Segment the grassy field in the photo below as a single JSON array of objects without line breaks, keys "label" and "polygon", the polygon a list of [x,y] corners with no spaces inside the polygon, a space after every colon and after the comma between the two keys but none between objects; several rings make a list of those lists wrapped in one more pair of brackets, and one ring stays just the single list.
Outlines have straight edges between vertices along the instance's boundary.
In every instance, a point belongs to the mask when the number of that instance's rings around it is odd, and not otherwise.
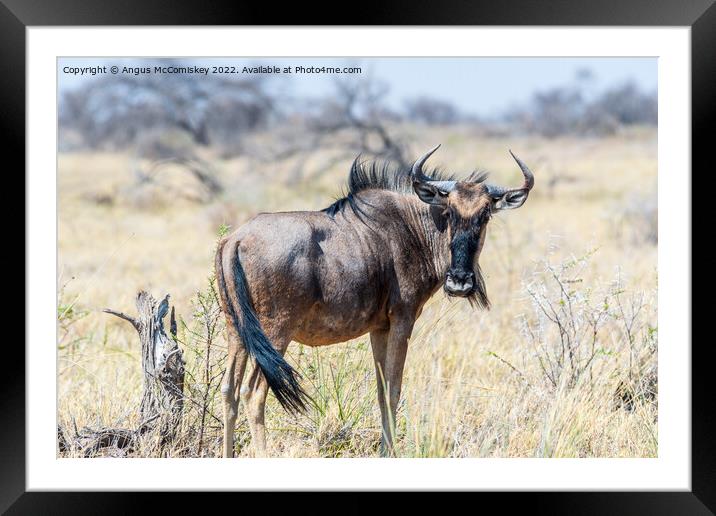
[{"label": "grassy field", "polygon": [[[644,129],[600,139],[487,138],[460,127],[424,130],[409,128],[412,156],[439,142],[444,145],[432,160],[446,169],[466,174],[478,166],[491,171],[492,182],[519,186],[522,176],[506,150],[511,147],[534,170],[537,184],[523,208],[501,214],[491,220],[481,262],[493,308],[487,312],[473,311],[465,301],[451,300],[439,293],[431,299],[417,323],[409,347],[402,399],[397,419],[397,454],[406,457],[653,457],[657,455],[656,363],[657,359],[656,132]],[[101,312],[105,306],[133,314],[136,291],[146,288],[157,297],[169,293],[181,319],[179,338],[188,361],[186,395],[190,397],[179,439],[167,455],[217,457],[221,449],[221,404],[218,389],[225,351],[223,324],[211,288],[214,247],[222,224],[237,227],[257,212],[322,209],[341,194],[351,159],[334,162],[328,150],[310,155],[299,170],[297,157],[273,164],[247,158],[225,160],[206,153],[226,190],[211,202],[194,202],[177,193],[192,190],[194,180],[168,165],[157,174],[157,184],[134,188],[134,167],[142,166],[125,153],[66,153],[59,156],[58,381],[58,423],[65,427],[136,426],[141,383],[140,356],[136,332],[126,323]],[[376,457],[380,436],[374,373],[367,335],[349,342],[316,350],[292,343],[288,360],[302,372],[304,385],[314,401],[307,414],[295,418],[284,413],[270,394],[266,412],[269,454],[288,457]],[[242,413],[236,428],[238,456],[251,456],[248,426]]]}]

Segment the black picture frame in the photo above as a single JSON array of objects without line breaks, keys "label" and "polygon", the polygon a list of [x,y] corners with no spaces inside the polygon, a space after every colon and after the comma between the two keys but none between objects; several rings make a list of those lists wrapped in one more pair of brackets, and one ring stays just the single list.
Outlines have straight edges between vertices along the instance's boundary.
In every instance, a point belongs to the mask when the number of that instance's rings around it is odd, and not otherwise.
[{"label": "black picture frame", "polygon": [[[710,156],[716,109],[716,7],[713,0],[599,0],[510,0],[429,2],[417,0],[408,3],[363,1],[348,17],[328,19],[336,10],[309,11],[303,3],[285,4],[278,8],[260,10],[257,4],[187,0],[118,0],[101,2],[89,0],[0,0],[0,110],[0,125],[5,156],[14,155],[16,171],[25,168],[25,29],[32,26],[95,25],[296,25],[300,22],[310,25],[464,25],[691,26],[692,118],[692,181],[698,179],[699,192],[708,192],[716,174]],[[526,504],[531,512],[555,514],[712,514],[716,509],[716,410],[709,350],[711,339],[693,340],[677,344],[692,352],[692,490],[688,492],[654,492],[524,493],[480,494],[484,497],[498,498],[501,512]],[[3,386],[0,399],[0,510],[12,514],[45,514],[126,513],[145,503],[144,496],[126,493],[25,493],[25,354],[17,344],[3,349],[5,361],[14,365],[0,375]],[[707,211],[710,203],[692,203],[692,236],[713,233]],[[692,277],[699,277],[699,290],[712,291],[711,265],[692,263]],[[697,302],[692,298],[692,321],[708,321],[714,301]],[[162,496],[166,511],[185,502],[186,495]],[[294,492],[291,501],[296,504],[303,495]],[[351,509],[369,508],[358,501]]]}]

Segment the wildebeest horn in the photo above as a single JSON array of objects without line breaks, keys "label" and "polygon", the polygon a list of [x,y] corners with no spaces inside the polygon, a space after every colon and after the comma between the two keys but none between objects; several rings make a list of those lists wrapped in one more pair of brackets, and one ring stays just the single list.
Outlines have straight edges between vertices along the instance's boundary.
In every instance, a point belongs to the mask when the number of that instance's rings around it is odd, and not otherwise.
[{"label": "wildebeest horn", "polygon": [[524,183],[521,189],[527,190],[527,191],[531,190],[534,185],[534,175],[524,162],[523,162],[510,150],[508,150],[520,168],[524,176]]},{"label": "wildebeest horn", "polygon": [[501,197],[506,193],[512,191],[524,190],[528,192],[534,187],[534,176],[532,172],[525,163],[520,160],[511,150],[508,150],[517,163],[521,170],[524,176],[524,182],[522,186],[518,188],[506,188],[488,184],[486,186],[490,195],[493,197]]},{"label": "wildebeest horn", "polygon": [[456,181],[443,181],[435,180],[424,174],[422,169],[424,164],[427,160],[440,146],[440,143],[433,148],[417,160],[414,163],[411,170],[411,175],[414,181],[424,183],[428,183],[443,191],[449,192],[453,190],[455,186]]}]

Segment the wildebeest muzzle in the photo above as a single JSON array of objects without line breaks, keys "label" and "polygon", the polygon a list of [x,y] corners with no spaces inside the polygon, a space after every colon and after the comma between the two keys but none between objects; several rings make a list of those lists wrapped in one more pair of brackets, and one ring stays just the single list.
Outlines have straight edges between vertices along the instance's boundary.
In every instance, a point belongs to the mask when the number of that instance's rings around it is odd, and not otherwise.
[{"label": "wildebeest muzzle", "polygon": [[447,293],[452,296],[465,297],[472,293],[475,287],[475,276],[473,272],[460,269],[450,269],[446,276],[444,287]]}]

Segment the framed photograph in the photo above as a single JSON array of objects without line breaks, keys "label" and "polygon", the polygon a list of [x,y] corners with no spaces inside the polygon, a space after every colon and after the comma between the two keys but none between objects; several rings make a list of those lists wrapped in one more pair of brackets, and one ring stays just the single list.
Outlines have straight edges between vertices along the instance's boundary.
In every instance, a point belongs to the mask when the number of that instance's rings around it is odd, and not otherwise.
[{"label": "framed photograph", "polygon": [[100,7],[80,2],[51,6],[2,1],[5,138],[26,169],[26,348],[10,371],[2,447],[2,506],[11,513],[129,511],[128,491],[530,491],[523,499],[540,512],[679,513],[710,514],[714,507],[713,403],[703,348],[691,344],[692,170],[705,155],[707,128],[713,126],[716,11],[709,1],[592,5],[552,3],[553,9],[516,1],[499,6],[416,6],[410,13],[360,20],[368,25],[299,25],[290,13],[234,19],[229,8]]}]

